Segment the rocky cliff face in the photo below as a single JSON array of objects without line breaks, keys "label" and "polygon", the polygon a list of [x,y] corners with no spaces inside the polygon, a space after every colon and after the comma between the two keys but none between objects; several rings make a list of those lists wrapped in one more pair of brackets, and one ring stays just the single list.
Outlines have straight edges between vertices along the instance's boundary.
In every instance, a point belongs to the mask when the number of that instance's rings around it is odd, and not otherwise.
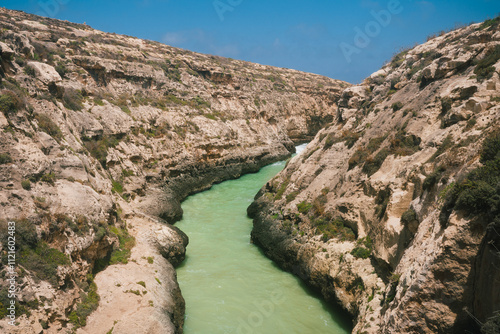
[{"label": "rocky cliff face", "polygon": [[[17,300],[17,327],[9,327],[6,320],[0,321],[1,328],[18,333],[51,333],[77,330],[82,333],[106,333],[112,328],[121,333],[182,332],[184,304],[177,285],[173,266],[182,261],[188,240],[184,234],[170,225],[181,217],[180,201],[190,194],[208,188],[212,183],[236,177],[288,156],[296,143],[309,140],[338,114],[337,101],[348,84],[316,75],[180,50],[155,42],[96,31],[87,26],[38,17],[24,13],[0,9],[0,205],[1,236],[7,236],[9,221],[16,221],[17,273],[20,290]],[[2,285],[0,301],[4,306],[9,302]],[[2,240],[2,254],[6,253],[6,240]]]},{"label": "rocky cliff face", "polygon": [[254,219],[253,240],[263,248],[267,255],[284,268],[295,273],[321,292],[325,298],[342,305],[354,318],[354,333],[452,333],[475,332],[494,333],[499,329],[491,317],[500,309],[498,284],[500,253],[500,218],[499,213],[500,183],[500,61],[500,18],[443,34],[397,55],[390,62],[359,85],[345,89],[339,102],[339,112],[330,126],[319,132],[303,154],[292,159],[286,169],[264,187],[248,210]]}]

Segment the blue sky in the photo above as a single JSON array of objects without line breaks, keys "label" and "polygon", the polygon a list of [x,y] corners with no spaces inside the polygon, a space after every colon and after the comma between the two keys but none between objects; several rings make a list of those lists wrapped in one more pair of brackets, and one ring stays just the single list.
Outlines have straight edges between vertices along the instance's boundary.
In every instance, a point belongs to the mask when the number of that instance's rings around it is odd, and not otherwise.
[{"label": "blue sky", "polygon": [[3,0],[1,6],[79,23],[85,22],[95,29],[159,41],[170,45],[203,53],[213,54],[265,64],[316,73],[356,84],[378,69],[401,48],[424,42],[428,35],[452,28],[456,25],[482,21],[500,14],[500,0],[451,1],[411,0],[252,0],[142,0],[138,1],[68,0]]}]

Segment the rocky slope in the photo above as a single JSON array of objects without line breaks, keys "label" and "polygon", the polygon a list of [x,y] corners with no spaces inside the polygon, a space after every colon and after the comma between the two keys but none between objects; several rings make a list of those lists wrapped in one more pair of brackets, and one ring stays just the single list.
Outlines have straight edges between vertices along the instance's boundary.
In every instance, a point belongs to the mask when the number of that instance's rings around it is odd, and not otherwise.
[{"label": "rocky slope", "polygon": [[303,154],[292,159],[284,170],[261,190],[247,212],[254,218],[253,241],[284,269],[292,271],[321,292],[326,299],[341,304],[354,318],[354,333],[458,333],[471,332],[498,333],[498,312],[500,308],[500,251],[500,18],[431,37],[426,43],[397,54],[390,62],[359,85],[348,88],[342,93],[337,116],[330,126],[319,132]]},{"label": "rocky slope", "polygon": [[[18,276],[17,327],[9,326],[2,313],[1,330],[19,333],[53,333],[57,332],[106,333],[112,328],[121,333],[182,333],[184,302],[177,286],[174,267],[183,260],[188,238],[169,224],[181,218],[180,201],[190,194],[207,188],[215,182],[237,177],[290,155],[295,143],[309,140],[338,114],[337,102],[342,92],[349,84],[316,75],[190,52],[149,41],[97,31],[88,26],[33,16],[25,13],[0,9],[0,214],[2,245],[2,277],[6,276],[8,221],[16,222],[16,271]],[[7,306],[6,281],[2,280],[0,303]]]}]

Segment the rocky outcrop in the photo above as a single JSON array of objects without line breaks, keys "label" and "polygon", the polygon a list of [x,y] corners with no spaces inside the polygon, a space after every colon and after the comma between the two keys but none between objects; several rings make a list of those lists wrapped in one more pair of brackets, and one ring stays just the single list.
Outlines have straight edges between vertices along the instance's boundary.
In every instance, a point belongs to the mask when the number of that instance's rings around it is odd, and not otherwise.
[{"label": "rocky outcrop", "polygon": [[[20,286],[18,323],[13,332],[53,333],[67,330],[85,333],[114,330],[121,333],[158,332],[182,332],[184,303],[177,284],[173,266],[183,261],[187,238],[170,224],[182,217],[181,201],[188,195],[209,188],[212,184],[237,177],[290,155],[296,143],[309,140],[338,113],[337,102],[343,89],[350,84],[316,75],[180,50],[155,42],[96,31],[86,26],[0,9],[1,42],[0,140],[0,230],[6,236],[9,221],[15,221],[18,235],[18,282]],[[0,294],[0,303],[9,303],[5,294]],[[7,320],[1,320],[0,326],[7,328]]]},{"label": "rocky outcrop", "polygon": [[355,333],[450,333],[477,332],[492,333],[497,331],[499,300],[493,282],[499,275],[498,218],[499,161],[500,79],[500,18],[448,32],[397,55],[382,69],[357,86],[346,89],[341,96],[337,117],[331,125],[320,131],[302,154],[292,159],[284,170],[260,191],[247,213],[255,219],[252,240],[283,268],[296,274],[321,292],[326,299],[339,303],[353,316]]}]

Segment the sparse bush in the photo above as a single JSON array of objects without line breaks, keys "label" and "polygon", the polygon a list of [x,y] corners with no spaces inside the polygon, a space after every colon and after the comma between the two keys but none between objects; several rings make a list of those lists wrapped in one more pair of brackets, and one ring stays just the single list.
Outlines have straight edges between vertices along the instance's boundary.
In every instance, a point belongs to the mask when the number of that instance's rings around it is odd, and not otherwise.
[{"label": "sparse bush", "polygon": [[391,141],[390,150],[390,154],[393,154],[397,156],[403,156],[412,155],[420,149],[421,138],[412,134],[407,135],[405,131],[399,130]]},{"label": "sparse bush", "polygon": [[481,24],[480,29],[484,29],[491,28],[493,29],[499,26],[500,24],[500,16],[498,16],[495,18],[486,20]]},{"label": "sparse bush", "polygon": [[13,161],[11,157],[10,153],[6,152],[8,153],[0,153],[0,165],[3,164],[11,163]]},{"label": "sparse bush", "polygon": [[67,88],[69,89],[65,89],[62,99],[63,101],[63,105],[68,109],[76,111],[80,111],[83,107],[83,98],[82,93],[78,90]]},{"label": "sparse bush", "polygon": [[[34,224],[27,220],[21,220],[16,222],[16,248],[18,256],[19,265],[32,273],[35,278],[47,281],[57,287],[57,267],[69,265],[70,261],[68,257],[57,249],[50,248],[48,244],[38,239],[36,229]],[[0,226],[0,234],[2,237],[2,242],[6,245],[7,240],[6,236],[9,234],[2,230],[7,228],[4,226]],[[1,260],[6,264],[6,257]]]},{"label": "sparse bush", "polygon": [[443,141],[441,145],[440,145],[438,149],[431,157],[427,162],[431,162],[433,161],[442,154],[453,145],[453,137],[450,135],[448,135]]},{"label": "sparse bush", "polygon": [[418,218],[416,213],[413,208],[409,208],[408,210],[404,212],[401,218],[401,224],[402,222],[405,226],[411,223],[417,221],[418,223]]},{"label": "sparse bush", "polygon": [[83,138],[83,143],[85,147],[94,158],[99,161],[102,167],[106,169],[106,164],[108,148],[117,146],[119,142],[117,138],[112,136],[108,137],[109,136],[105,136],[100,139],[95,139]]},{"label": "sparse bush", "polygon": [[391,108],[392,108],[394,112],[395,112],[403,108],[404,107],[403,103],[398,101],[398,102],[392,104]]},{"label": "sparse bush", "polygon": [[286,202],[288,203],[294,200],[299,193],[299,191],[295,191],[293,192],[289,193],[291,194],[286,195]]},{"label": "sparse bush", "polygon": [[358,240],[356,244],[358,246],[351,251],[351,255],[352,255],[357,258],[361,258],[365,259],[369,257],[372,253],[373,245],[371,238],[368,236],[366,237]]},{"label": "sparse bush", "polygon": [[55,174],[53,172],[49,172],[51,173],[45,174],[41,177],[41,181],[44,182],[45,182],[53,186],[55,185],[55,179],[56,181]]},{"label": "sparse bush", "polygon": [[496,45],[495,47],[489,50],[486,54],[484,58],[477,62],[474,72],[476,75],[478,81],[482,81],[488,79],[490,79],[495,71],[494,65],[500,60],[500,45]]},{"label": "sparse bush", "polygon": [[112,192],[117,192],[115,193],[122,194],[123,192],[123,185],[120,181],[112,180]]},{"label": "sparse bush", "polygon": [[5,115],[17,112],[18,110],[22,108],[23,104],[23,103],[20,99],[13,91],[8,90],[4,90],[0,92],[0,111],[4,113]]},{"label": "sparse bush", "polygon": [[281,199],[288,186],[289,182],[289,180],[285,180],[280,186],[275,196],[275,200],[277,200]]},{"label": "sparse bush", "polygon": [[61,77],[62,78],[64,78],[68,72],[67,68],[66,67],[62,62],[55,67],[55,69]]},{"label": "sparse bush", "polygon": [[313,226],[317,227],[316,234],[322,234],[321,240],[325,242],[335,237],[343,241],[351,241],[355,240],[355,235],[352,229],[346,226],[345,225],[343,220],[339,218],[331,220],[325,218],[321,217],[313,221]]},{"label": "sparse bush", "polygon": [[351,255],[352,255],[357,258],[367,259],[371,254],[371,252],[370,250],[363,247],[356,247],[351,251]]},{"label": "sparse bush", "polygon": [[37,120],[39,128],[43,131],[50,135],[55,139],[58,140],[62,139],[63,136],[61,131],[59,127],[47,116],[43,114],[37,114],[39,113],[35,114],[35,119]]},{"label": "sparse bush", "polygon": [[307,214],[312,207],[312,204],[304,201],[300,202],[302,203],[297,204],[297,208],[299,212],[299,213],[306,214]]},{"label": "sparse bush", "polygon": [[131,253],[131,250],[135,244],[135,238],[129,234],[126,228],[121,229],[114,226],[110,228],[111,232],[117,236],[119,240],[119,247],[112,252],[111,257],[109,263],[111,265],[120,263],[124,263],[124,264],[128,263],[128,259]]},{"label": "sparse bush", "polygon": [[481,326],[481,333],[484,334],[496,334],[500,333],[500,312],[498,311],[494,313],[492,317],[488,318],[486,322]]},{"label": "sparse bush", "polygon": [[393,57],[391,61],[391,67],[396,68],[398,67],[405,61],[406,57],[406,56],[411,49],[412,48],[403,48],[400,52],[393,56]]},{"label": "sparse bush", "polygon": [[77,328],[85,326],[87,317],[98,308],[100,298],[97,292],[97,285],[92,281],[89,286],[88,292],[83,294],[81,302],[77,305],[76,310],[71,312],[69,316],[69,321]]},{"label": "sparse bush", "polygon": [[492,221],[500,219],[500,133],[497,132],[489,137],[484,141],[480,160],[483,165],[471,171],[463,181],[455,184],[452,189],[447,192],[446,199],[441,212],[440,221],[443,226],[447,221],[449,216],[453,210],[459,210],[469,214],[481,215]]},{"label": "sparse bush", "polygon": [[31,184],[30,180],[23,180],[21,183],[22,188],[29,191],[30,189],[31,191]]},{"label": "sparse bush", "polygon": [[429,190],[438,182],[441,177],[441,176],[446,169],[444,166],[439,166],[436,170],[425,178],[423,184],[423,189],[425,190]]},{"label": "sparse bush", "polygon": [[32,77],[35,77],[36,75],[35,69],[34,68],[30,66],[26,66],[25,68],[24,66],[23,72],[28,75]]}]

